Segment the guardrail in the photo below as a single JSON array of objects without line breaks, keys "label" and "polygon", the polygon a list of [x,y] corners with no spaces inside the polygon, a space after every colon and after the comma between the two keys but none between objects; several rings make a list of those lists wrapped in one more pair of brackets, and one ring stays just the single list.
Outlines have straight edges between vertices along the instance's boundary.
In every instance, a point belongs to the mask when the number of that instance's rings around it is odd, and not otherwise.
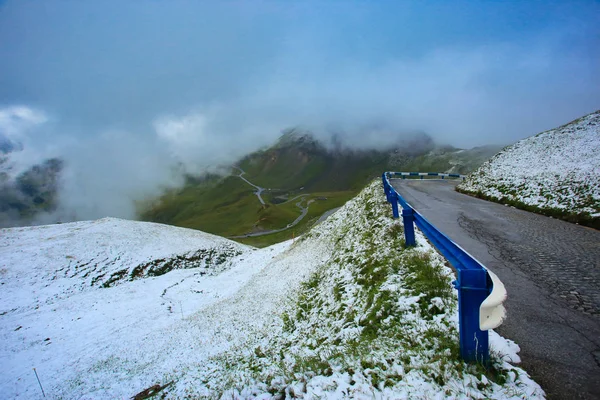
[{"label": "guardrail", "polygon": [[451,264],[457,273],[457,279],[452,283],[458,291],[459,311],[459,337],[461,357],[466,361],[473,361],[487,364],[489,357],[489,340],[487,331],[500,325],[505,318],[506,312],[503,304],[507,295],[504,286],[495,274],[485,268],[482,264],[440,231],[411,206],[392,186],[389,180],[391,176],[398,176],[404,178],[408,176],[435,176],[459,178],[465,177],[457,174],[421,173],[415,172],[387,172],[382,175],[383,185],[387,200],[392,204],[393,218],[399,218],[399,212],[398,203],[403,207],[402,214],[406,245],[411,246],[415,245],[414,223],[422,231],[431,242]]},{"label": "guardrail", "polygon": [[442,173],[426,172],[389,172],[389,174],[393,174],[396,176],[401,176],[402,179],[406,179],[407,176],[418,176],[422,179],[426,176],[432,176],[441,177],[441,179],[445,179],[446,177],[455,178],[460,178],[464,180],[466,176],[465,175],[455,174]]}]

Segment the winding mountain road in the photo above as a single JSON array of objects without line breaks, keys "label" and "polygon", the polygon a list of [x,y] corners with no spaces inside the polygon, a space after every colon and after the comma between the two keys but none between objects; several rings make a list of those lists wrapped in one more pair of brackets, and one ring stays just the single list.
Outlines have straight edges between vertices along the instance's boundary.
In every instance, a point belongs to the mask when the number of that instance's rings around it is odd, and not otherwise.
[{"label": "winding mountain road", "polygon": [[237,176],[245,182],[253,187],[257,189],[254,193],[255,194],[262,205],[265,205],[265,201],[263,199],[261,195],[263,191],[267,190],[254,184],[249,181],[245,178],[243,176],[245,173],[245,171],[239,167],[235,166],[232,167],[235,168],[239,170],[240,172]]},{"label": "winding mountain road", "polygon": [[[249,233],[242,235],[231,236],[228,238],[232,239],[262,236],[284,231],[293,227],[296,225],[307,215],[309,205],[315,200],[309,200],[306,202],[306,206],[303,206],[304,198],[311,194],[301,194],[280,204],[284,204],[290,201],[300,198],[300,201],[296,202],[296,207],[298,207],[301,213],[295,220],[283,228],[265,231],[255,232]],[[237,166],[233,166],[233,168],[237,169],[241,172],[237,176],[245,182],[258,190],[254,193],[262,205],[265,206],[266,204],[261,195],[263,191],[273,189],[266,189],[256,185],[244,178],[245,171]]]},{"label": "winding mountain road", "polygon": [[303,195],[301,199],[295,205],[300,209],[301,213],[294,221],[287,225],[283,228],[265,231],[249,233],[243,235],[231,236],[228,238],[233,239],[249,237],[256,237],[281,232],[291,228],[298,224],[307,214],[309,205],[315,200],[308,200],[305,207],[302,205],[305,195]]},{"label": "winding mountain road", "polygon": [[457,181],[439,180],[391,180],[392,185],[410,204],[438,228],[500,277],[509,292],[505,305],[509,316],[497,330],[501,334],[517,342],[521,348],[522,365],[546,392],[549,399],[600,399],[600,231],[474,198],[454,191]]}]

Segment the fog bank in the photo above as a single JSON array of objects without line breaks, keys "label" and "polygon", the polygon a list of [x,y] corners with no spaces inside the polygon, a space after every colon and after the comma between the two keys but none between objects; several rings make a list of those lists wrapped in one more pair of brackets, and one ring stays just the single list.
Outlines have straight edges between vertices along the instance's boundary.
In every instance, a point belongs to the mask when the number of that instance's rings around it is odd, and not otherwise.
[{"label": "fog bank", "polygon": [[151,197],[181,184],[183,173],[201,173],[232,163],[244,155],[275,141],[284,129],[300,125],[326,142],[335,134],[350,147],[384,148],[400,141],[406,133],[425,131],[439,142],[467,148],[492,143],[509,143],[567,122],[600,107],[600,6],[594,2],[503,3],[441,2],[415,3],[231,2],[47,2],[5,1],[0,7],[0,134],[24,146],[23,150],[11,153],[11,175],[53,156],[65,159],[60,208],[64,219],[88,219],[106,216],[134,217],[134,200]]}]

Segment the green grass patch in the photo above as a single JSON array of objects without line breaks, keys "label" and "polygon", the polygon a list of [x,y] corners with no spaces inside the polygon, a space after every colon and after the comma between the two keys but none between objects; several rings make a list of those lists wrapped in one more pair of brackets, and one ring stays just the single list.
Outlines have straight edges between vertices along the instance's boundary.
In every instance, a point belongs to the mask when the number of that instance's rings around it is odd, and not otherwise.
[{"label": "green grass patch", "polygon": [[[254,193],[255,189],[234,175],[224,178],[213,177],[203,180],[191,181],[182,189],[170,191],[152,204],[141,206],[140,219],[200,230],[226,237],[242,235],[252,232],[281,229],[292,223],[302,212],[295,204],[301,200],[304,206],[310,201],[309,211],[303,220],[297,226],[283,232],[263,236],[239,239],[239,241],[247,244],[263,247],[301,235],[326,211],[340,206],[356,194],[352,191],[312,193],[304,198],[278,204],[269,203],[262,205]],[[268,192],[264,192],[266,198],[272,197]]]}]

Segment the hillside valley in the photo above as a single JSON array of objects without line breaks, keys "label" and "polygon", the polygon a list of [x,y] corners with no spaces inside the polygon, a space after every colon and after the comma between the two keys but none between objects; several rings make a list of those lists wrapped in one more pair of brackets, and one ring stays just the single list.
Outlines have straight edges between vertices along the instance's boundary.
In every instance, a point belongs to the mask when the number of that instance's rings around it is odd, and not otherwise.
[{"label": "hillside valley", "polygon": [[[232,168],[229,176],[189,177],[186,186],[167,193],[155,202],[140,206],[140,219],[197,229],[228,237],[233,237],[242,242],[254,245],[262,246],[289,239],[304,232],[326,212],[340,206],[355,195],[368,182],[387,170],[447,172],[464,174],[473,170],[500,150],[501,146],[485,146],[466,150],[436,145],[430,136],[423,134],[415,134],[396,147],[385,150],[348,148],[339,143],[324,144],[309,133],[298,129],[286,130],[277,143],[270,147],[250,154],[242,159]],[[305,210],[307,214],[300,222],[294,223]],[[262,188],[259,199],[256,195],[257,187]]]}]

